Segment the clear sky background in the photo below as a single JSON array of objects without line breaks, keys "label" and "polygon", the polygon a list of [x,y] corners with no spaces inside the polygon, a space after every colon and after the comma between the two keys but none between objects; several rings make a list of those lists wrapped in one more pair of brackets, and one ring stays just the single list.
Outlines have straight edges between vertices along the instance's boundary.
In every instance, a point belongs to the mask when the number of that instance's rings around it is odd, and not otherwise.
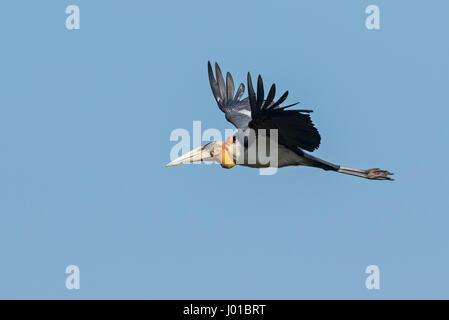
[{"label": "clear sky background", "polygon": [[[444,0],[420,1],[323,1],[53,1],[1,1],[0,9],[0,298],[100,298],[193,299],[252,298],[256,299],[349,298],[365,299],[416,298],[449,298],[448,126],[449,110],[449,2]],[[359,168],[379,167],[395,172],[396,182],[372,181],[306,167],[283,168],[274,176],[260,176],[258,170],[241,167],[225,170],[218,166],[194,165],[165,168],[172,146],[169,135],[176,128],[192,129],[192,120],[201,120],[203,128],[233,128],[216,106],[208,83],[206,61],[218,61],[224,71],[231,71],[236,82],[245,81],[246,72],[263,75],[266,85],[276,82],[279,91],[290,90],[289,102],[301,101],[301,107],[314,109],[313,120],[322,135],[322,145],[314,154],[337,164]],[[65,28],[65,7],[76,3],[81,10],[81,29],[70,31]],[[381,290],[371,292],[365,288],[365,267],[372,264],[379,265]],[[65,267],[72,264],[81,267],[81,290],[65,289]],[[380,7],[381,29],[376,31],[365,29],[365,8],[372,3]]]}]

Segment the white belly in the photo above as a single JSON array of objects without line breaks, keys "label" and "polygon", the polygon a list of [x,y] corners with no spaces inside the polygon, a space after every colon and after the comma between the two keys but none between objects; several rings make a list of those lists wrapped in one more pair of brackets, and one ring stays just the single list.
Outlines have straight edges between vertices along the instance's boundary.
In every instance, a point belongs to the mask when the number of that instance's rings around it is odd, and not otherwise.
[{"label": "white belly", "polygon": [[[281,145],[277,144],[277,158],[274,149],[277,143],[273,143],[264,137],[257,137],[257,145],[256,149],[252,143],[248,148],[245,148],[236,141],[235,147],[229,150],[231,155],[237,164],[244,166],[256,168],[277,167],[304,165],[308,165],[308,160],[285,147]],[[244,150],[244,157],[241,157],[241,151]],[[263,147],[259,151],[259,146]],[[266,148],[263,148],[264,144]]]}]

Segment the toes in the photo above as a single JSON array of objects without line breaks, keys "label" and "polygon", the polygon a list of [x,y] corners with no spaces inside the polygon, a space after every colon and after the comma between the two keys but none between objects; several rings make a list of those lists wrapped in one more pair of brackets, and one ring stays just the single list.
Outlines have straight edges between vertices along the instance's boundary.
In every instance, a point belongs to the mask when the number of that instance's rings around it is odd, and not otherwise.
[{"label": "toes", "polygon": [[392,181],[395,180],[387,176],[394,174],[386,170],[382,170],[378,168],[374,168],[372,169],[367,170],[368,175],[368,179],[377,180],[388,180]]}]

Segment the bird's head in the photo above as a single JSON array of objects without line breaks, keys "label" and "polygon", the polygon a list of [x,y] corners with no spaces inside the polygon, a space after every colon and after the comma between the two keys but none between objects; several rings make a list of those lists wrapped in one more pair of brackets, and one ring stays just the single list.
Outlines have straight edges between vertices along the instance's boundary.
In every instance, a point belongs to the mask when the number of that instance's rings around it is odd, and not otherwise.
[{"label": "bird's head", "polygon": [[183,164],[202,161],[215,162],[219,163],[224,168],[230,169],[235,166],[235,162],[231,156],[229,152],[230,148],[233,143],[233,136],[231,136],[225,141],[214,141],[193,150],[172,161],[166,165],[168,167]]}]

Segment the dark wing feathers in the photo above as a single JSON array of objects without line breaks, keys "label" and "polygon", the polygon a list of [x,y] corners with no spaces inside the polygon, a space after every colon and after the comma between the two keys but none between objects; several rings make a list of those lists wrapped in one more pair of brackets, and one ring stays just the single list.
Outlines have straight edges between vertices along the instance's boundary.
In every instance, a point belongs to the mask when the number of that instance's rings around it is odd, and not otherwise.
[{"label": "dark wing feathers", "polygon": [[226,84],[227,98],[233,100],[234,90],[234,83],[232,77],[232,75],[228,72],[226,75]]},{"label": "dark wing feathers", "polygon": [[277,101],[271,105],[269,109],[273,109],[277,107],[286,100],[287,97],[289,92],[287,91],[277,100],[279,101]]},{"label": "dark wing feathers", "polygon": [[271,103],[270,101],[275,92],[273,85],[265,101],[260,97],[263,92],[263,86],[262,77],[258,77],[257,96],[254,90],[249,72],[248,74],[248,94],[251,110],[251,120],[248,126],[253,129],[278,129],[278,135],[279,143],[288,147],[294,151],[301,152],[300,148],[309,151],[313,151],[319,147],[321,139],[319,132],[314,126],[309,114],[305,114],[313,111],[309,110],[286,110],[287,108],[297,104],[297,103],[288,106],[280,107],[281,103],[285,101],[288,95],[288,90],[275,102]]},{"label": "dark wing feathers", "polygon": [[259,74],[257,84],[257,105],[263,107],[264,101],[264,93],[263,82],[261,77]]},{"label": "dark wing feathers", "polygon": [[265,110],[271,105],[273,101],[275,96],[276,90],[275,84],[272,84],[271,88],[270,89],[264,104],[263,107],[264,111]]},{"label": "dark wing feathers", "polygon": [[227,104],[227,99],[228,101],[226,94],[226,90],[224,81],[223,76],[219,67],[218,64],[215,64],[215,68],[218,86],[218,87],[220,91],[220,95],[223,99],[224,100],[224,104]]},{"label": "dark wing feathers", "polygon": [[247,128],[250,120],[251,120],[249,108],[249,104],[247,100],[240,100],[244,93],[245,87],[243,83],[240,84],[234,96],[234,92],[235,88],[232,76],[229,72],[226,75],[226,84],[225,82],[220,68],[216,62],[215,67],[215,71],[216,79],[214,76],[211,63],[208,61],[208,73],[210,85],[216,101],[219,107],[225,114],[226,119],[238,128]]},{"label": "dark wing feathers", "polygon": [[241,83],[238,88],[233,101],[233,104],[237,103],[241,98],[243,96],[245,89],[245,87],[243,83]]},{"label": "dark wing feathers", "polygon": [[288,96],[288,90],[275,102],[276,87],[273,83],[266,98],[264,96],[263,78],[259,75],[257,81],[257,92],[254,90],[250,73],[247,76],[248,98],[241,100],[245,90],[245,85],[241,83],[234,94],[235,87],[232,76],[229,72],[226,75],[226,83],[220,68],[215,62],[215,78],[210,61],[208,64],[208,75],[211,88],[216,101],[219,107],[225,114],[226,119],[233,124],[239,129],[245,129],[249,128],[258,129],[278,129],[278,133],[279,143],[287,147],[296,152],[302,152],[301,149],[312,151],[319,147],[321,138],[319,132],[314,126],[309,114],[313,110],[285,110],[297,104],[296,103],[285,106],[281,106]]},{"label": "dark wing feathers", "polygon": [[256,115],[258,111],[256,102],[256,95],[254,91],[251,79],[251,76],[249,72],[247,77],[248,93],[248,97],[250,104],[250,109],[252,118],[253,117]]},{"label": "dark wing feathers", "polygon": [[222,105],[223,103],[221,95],[220,90],[214,76],[210,62],[208,64],[208,73],[210,85],[215,99],[220,108],[221,109],[222,109]]}]

